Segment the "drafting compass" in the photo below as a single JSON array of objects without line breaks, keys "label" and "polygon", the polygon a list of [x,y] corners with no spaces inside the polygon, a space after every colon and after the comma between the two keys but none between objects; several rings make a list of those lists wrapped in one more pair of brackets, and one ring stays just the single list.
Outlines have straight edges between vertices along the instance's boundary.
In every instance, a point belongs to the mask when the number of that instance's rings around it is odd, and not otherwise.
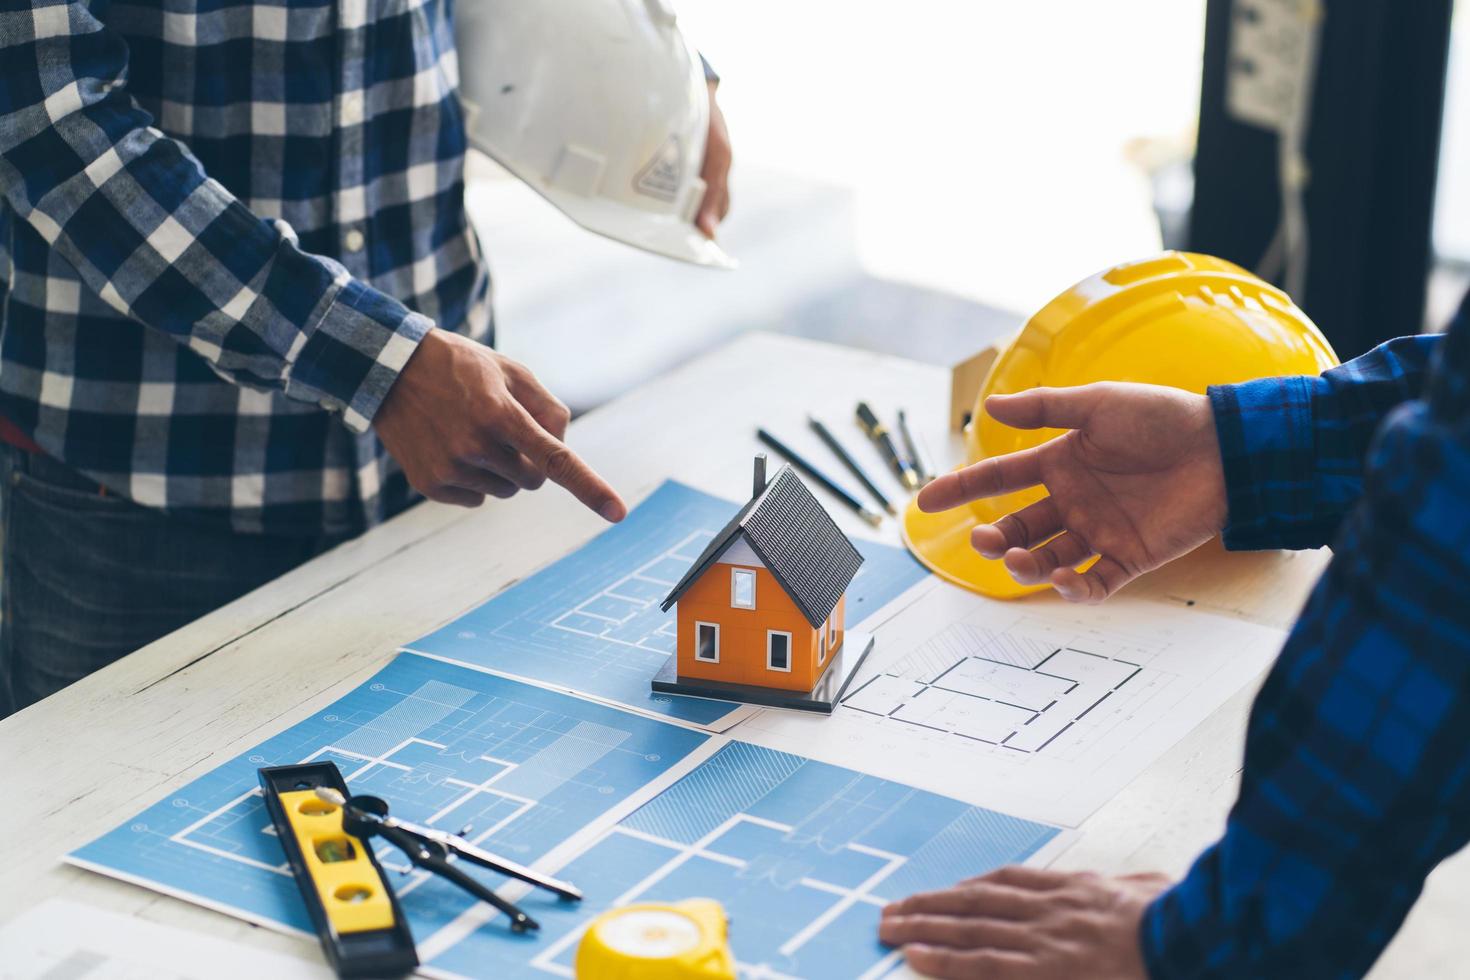
[{"label": "drafting compass", "polygon": [[403,820],[390,815],[387,802],[378,797],[367,795],[346,796],[335,788],[323,786],[316,789],[316,796],[322,801],[342,808],[342,827],[347,833],[366,841],[375,836],[381,837],[403,851],[413,865],[449,880],[478,899],[492,905],[506,915],[514,932],[539,929],[539,924],[518,907],[459,869],[453,862],[459,858],[496,873],[522,881],[551,892],[564,900],[579,901],[583,897],[581,891],[571,884],[541,873],[488,851],[455,834]]}]

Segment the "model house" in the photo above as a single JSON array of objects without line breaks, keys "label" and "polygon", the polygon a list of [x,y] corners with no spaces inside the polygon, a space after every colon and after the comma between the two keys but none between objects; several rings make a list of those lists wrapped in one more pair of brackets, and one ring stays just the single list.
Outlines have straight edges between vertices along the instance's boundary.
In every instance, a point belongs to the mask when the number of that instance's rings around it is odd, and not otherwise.
[{"label": "model house", "polygon": [[676,666],[678,678],[804,692],[813,690],[844,643],[844,593],[864,560],[790,466],[783,466],[768,483],[765,477],[765,456],[756,457],[753,497],[700,555],[661,605],[665,611],[677,604]]}]

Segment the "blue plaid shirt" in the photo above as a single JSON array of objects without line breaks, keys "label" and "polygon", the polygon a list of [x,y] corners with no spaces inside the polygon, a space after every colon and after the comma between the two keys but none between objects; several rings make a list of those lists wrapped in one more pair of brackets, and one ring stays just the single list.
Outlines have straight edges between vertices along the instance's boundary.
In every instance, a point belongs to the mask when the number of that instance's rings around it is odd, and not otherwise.
[{"label": "blue plaid shirt", "polygon": [[1254,704],[1248,731],[1241,789],[1222,838],[1200,857],[1185,878],[1148,908],[1140,931],[1149,972],[1156,977],[1354,977],[1364,975],[1396,931],[1435,865],[1470,841],[1470,320],[1463,311],[1448,335],[1398,339],[1318,378],[1273,379],[1211,389],[1229,494],[1228,546],[1235,548],[1333,546],[1334,555]]},{"label": "blue plaid shirt", "polygon": [[462,202],[463,129],[448,0],[0,0],[0,413],[51,455],[139,503],[249,531],[304,534],[353,532],[390,514],[411,499],[407,483],[368,427],[391,384],[431,324],[489,339],[489,280]]}]

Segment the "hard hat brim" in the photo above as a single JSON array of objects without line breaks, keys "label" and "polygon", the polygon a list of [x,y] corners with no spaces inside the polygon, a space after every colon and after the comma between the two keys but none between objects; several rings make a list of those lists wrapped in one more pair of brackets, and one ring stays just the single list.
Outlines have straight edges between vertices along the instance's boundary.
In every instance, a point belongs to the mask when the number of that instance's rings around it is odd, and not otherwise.
[{"label": "hard hat brim", "polygon": [[980,522],[971,509],[965,506],[935,513],[926,513],[918,508],[916,501],[910,501],[904,513],[901,527],[904,543],[915,557],[935,574],[948,582],[992,598],[1013,599],[1049,589],[1049,585],[1023,585],[1013,580],[1001,560],[984,559],[971,545],[970,532]]},{"label": "hard hat brim", "polygon": [[472,146],[489,156],[576,224],[591,232],[651,253],[702,267],[721,270],[735,270],[740,263],[691,223],[670,215],[635,212],[628,206],[558,190],[548,186],[534,174],[521,172],[513,165],[479,142],[472,140]]},{"label": "hard hat brim", "polygon": [[574,201],[557,199],[566,196],[550,191],[542,194],[545,198],[580,226],[594,233],[648,252],[706,268],[729,271],[739,268],[739,262],[725,252],[715,240],[709,238],[693,224],[671,216],[650,217],[643,214],[638,221],[630,220],[627,208],[619,205],[581,198]]}]

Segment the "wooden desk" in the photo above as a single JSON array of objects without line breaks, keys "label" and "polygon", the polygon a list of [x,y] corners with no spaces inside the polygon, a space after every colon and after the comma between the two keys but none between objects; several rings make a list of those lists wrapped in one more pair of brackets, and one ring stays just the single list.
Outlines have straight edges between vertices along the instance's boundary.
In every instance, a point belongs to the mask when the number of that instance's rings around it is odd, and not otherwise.
[{"label": "wooden desk", "polygon": [[[216,913],[60,864],[59,858],[212,767],[316,711],[381,667],[399,647],[581,544],[603,526],[562,492],[552,489],[467,511],[428,503],[0,723],[0,922],[57,893],[117,911],[314,958],[314,944],[258,929]],[[580,419],[572,426],[571,443],[634,502],[670,476],[734,499],[746,491],[757,422],[781,433],[802,433],[808,411],[844,420],[859,396],[885,411],[903,405],[920,432],[943,431],[948,382],[939,368],[842,348],[752,334]],[[1062,857],[1062,865],[1111,871],[1156,868],[1177,874],[1218,833],[1235,792],[1249,693],[1243,691],[1083,825],[1084,838]],[[1288,626],[1325,559],[1321,554],[1228,555],[1209,547],[1133,586],[1157,598],[1282,627]],[[1377,972],[1379,976],[1451,975],[1470,951],[1458,921],[1470,891],[1470,864],[1459,859],[1441,869]],[[868,532],[844,511],[839,518],[853,534]]]}]

